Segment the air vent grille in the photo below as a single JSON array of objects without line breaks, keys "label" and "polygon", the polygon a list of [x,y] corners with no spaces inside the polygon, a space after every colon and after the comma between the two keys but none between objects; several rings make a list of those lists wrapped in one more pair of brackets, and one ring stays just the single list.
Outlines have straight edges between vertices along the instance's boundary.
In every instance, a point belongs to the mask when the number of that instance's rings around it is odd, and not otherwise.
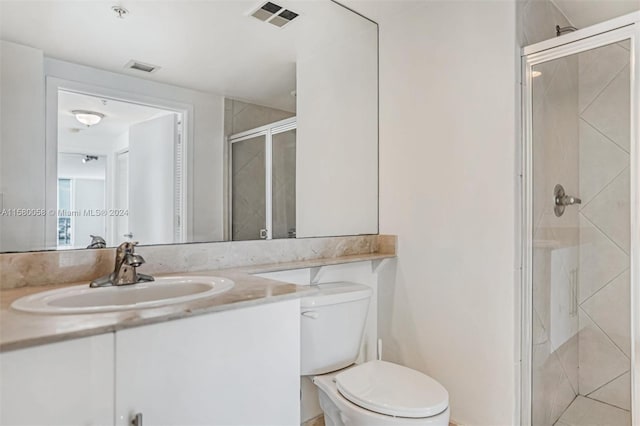
[{"label": "air vent grille", "polygon": [[157,70],[161,68],[158,66],[134,60],[131,60],[125,65],[125,69],[129,69],[147,73],[153,73],[157,71]]},{"label": "air vent grille", "polygon": [[257,8],[251,15],[252,16],[262,21],[273,25],[277,27],[281,28],[288,24],[300,15],[299,14],[283,7],[272,2],[266,2]]}]

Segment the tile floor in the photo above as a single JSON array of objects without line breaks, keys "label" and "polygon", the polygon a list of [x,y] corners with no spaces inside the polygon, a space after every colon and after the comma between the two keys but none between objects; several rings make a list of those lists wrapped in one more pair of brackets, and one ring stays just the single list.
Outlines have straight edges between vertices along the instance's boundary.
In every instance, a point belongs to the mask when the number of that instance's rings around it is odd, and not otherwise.
[{"label": "tile floor", "polygon": [[630,413],[631,412],[579,395],[566,410],[554,426],[628,426],[631,424]]}]

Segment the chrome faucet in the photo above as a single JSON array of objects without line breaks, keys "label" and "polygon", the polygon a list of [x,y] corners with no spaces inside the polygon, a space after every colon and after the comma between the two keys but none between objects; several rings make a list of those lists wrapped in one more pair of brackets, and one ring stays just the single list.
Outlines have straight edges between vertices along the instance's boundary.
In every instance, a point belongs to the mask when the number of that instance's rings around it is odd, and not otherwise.
[{"label": "chrome faucet", "polygon": [[144,257],[134,252],[137,242],[123,242],[116,250],[115,268],[113,272],[107,275],[94,280],[90,283],[90,287],[96,287],[117,286],[134,284],[144,282],[150,282],[155,280],[152,276],[137,273],[136,268],[145,263]]},{"label": "chrome faucet", "polygon": [[103,237],[95,235],[90,235],[91,239],[92,238],[90,243],[87,247],[87,249],[99,249],[106,248],[106,242]]}]

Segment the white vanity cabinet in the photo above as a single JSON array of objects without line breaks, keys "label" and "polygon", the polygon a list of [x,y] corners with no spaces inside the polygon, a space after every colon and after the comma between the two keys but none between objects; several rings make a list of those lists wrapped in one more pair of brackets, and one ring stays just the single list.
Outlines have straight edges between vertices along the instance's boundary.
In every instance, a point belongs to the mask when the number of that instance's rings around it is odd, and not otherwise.
[{"label": "white vanity cabinet", "polygon": [[299,300],[294,300],[184,319],[177,321],[124,330],[116,334],[116,425],[127,426],[134,415],[141,412],[144,425],[299,425]]},{"label": "white vanity cabinet", "polygon": [[4,426],[33,425],[59,426],[80,425],[108,425],[114,422],[114,333],[108,333],[95,336],[39,346],[0,354],[0,424]]},{"label": "white vanity cabinet", "polygon": [[117,332],[7,352],[0,354],[1,382],[0,425],[129,425],[137,413],[142,414],[142,425],[299,425],[299,300],[290,300],[198,316],[123,330]]}]

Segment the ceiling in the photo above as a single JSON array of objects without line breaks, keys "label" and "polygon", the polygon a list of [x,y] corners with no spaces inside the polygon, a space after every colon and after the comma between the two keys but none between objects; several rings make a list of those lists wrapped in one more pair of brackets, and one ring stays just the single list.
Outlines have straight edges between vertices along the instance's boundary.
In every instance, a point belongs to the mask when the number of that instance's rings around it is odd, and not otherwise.
[{"label": "ceiling", "polygon": [[[329,0],[273,0],[279,5],[299,13],[299,17],[281,29],[247,15],[263,3],[256,0],[216,0],[172,1],[138,0],[109,1],[101,0],[82,1],[70,0],[1,0],[0,5],[0,37],[5,40],[41,49],[50,57],[211,93],[217,94],[289,111],[295,111],[296,100],[290,93],[296,89],[296,60],[320,47],[336,43],[372,24]],[[131,59],[161,67],[157,72],[149,74],[123,68]],[[116,3],[130,11],[124,19],[119,19],[111,9]]]},{"label": "ceiling", "polygon": [[[72,133],[79,136],[90,135],[95,138],[106,139],[114,139],[128,131],[131,125],[172,113],[172,112],[147,106],[113,100],[109,100],[82,94],[60,91],[58,98],[58,130],[61,135]],[[72,112],[74,110],[87,110],[101,113],[105,115],[102,121],[96,125],[88,128],[77,121]],[[61,142],[69,138],[60,137]]]},{"label": "ceiling", "polygon": [[573,25],[580,29],[617,17],[640,10],[640,0],[551,0],[561,11]]},{"label": "ceiling", "polygon": [[104,180],[106,176],[106,156],[98,156],[98,158],[87,162],[82,161],[86,154],[76,153],[59,153],[57,167],[59,179],[60,178],[93,179],[99,179]]}]

